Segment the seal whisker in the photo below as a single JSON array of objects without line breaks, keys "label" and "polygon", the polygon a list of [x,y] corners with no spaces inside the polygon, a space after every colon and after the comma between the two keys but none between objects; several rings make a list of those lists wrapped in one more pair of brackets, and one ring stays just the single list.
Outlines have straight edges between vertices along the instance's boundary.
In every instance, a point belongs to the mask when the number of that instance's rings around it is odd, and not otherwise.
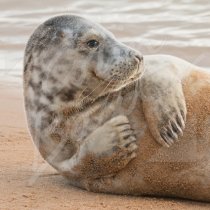
[{"label": "seal whisker", "polygon": [[88,97],[97,89],[104,83],[106,82],[104,81],[100,82],[99,83],[88,95],[83,97],[79,102],[80,103],[86,99]]},{"label": "seal whisker", "polygon": [[83,89],[78,98],[79,99],[80,99],[85,91],[85,89],[86,91],[88,87],[87,87]]},{"label": "seal whisker", "polygon": [[113,77],[106,86],[101,92],[99,95],[99,96],[105,92],[108,88],[114,79]]}]

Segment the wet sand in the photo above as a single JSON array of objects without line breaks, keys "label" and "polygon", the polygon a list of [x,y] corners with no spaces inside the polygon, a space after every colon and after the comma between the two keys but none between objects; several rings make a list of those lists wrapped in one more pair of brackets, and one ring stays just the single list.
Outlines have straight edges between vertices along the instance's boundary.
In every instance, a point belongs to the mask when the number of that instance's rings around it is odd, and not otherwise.
[{"label": "wet sand", "polygon": [[183,200],[156,198],[135,197],[127,196],[121,196],[101,194],[92,193],[75,188],[69,185],[67,180],[58,174],[57,174],[55,170],[46,164],[37,152],[29,136],[26,124],[23,105],[22,91],[21,86],[13,83],[1,82],[0,85],[0,97],[1,101],[0,106],[0,111],[1,115],[0,120],[0,190],[0,209],[3,210],[24,209],[57,210],[71,209],[72,210],[91,210],[95,209],[99,210],[103,209],[112,210],[125,210],[123,209],[139,210],[143,209],[150,210],[162,210],[168,209],[172,210],[181,209],[197,210],[210,209],[210,204]]}]

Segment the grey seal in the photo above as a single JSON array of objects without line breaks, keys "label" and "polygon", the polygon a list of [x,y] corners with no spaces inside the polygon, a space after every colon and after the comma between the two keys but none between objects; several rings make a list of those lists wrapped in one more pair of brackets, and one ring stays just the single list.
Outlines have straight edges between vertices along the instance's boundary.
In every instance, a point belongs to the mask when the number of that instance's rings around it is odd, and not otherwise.
[{"label": "grey seal", "polygon": [[[117,41],[113,34],[97,24],[80,17],[67,15],[55,17],[45,22],[35,30],[26,47],[24,63],[24,92],[26,112],[30,131],[34,142],[44,159],[62,174],[68,178],[71,184],[91,191],[121,194],[142,195],[172,196],[206,201],[210,199],[208,168],[203,162],[209,162],[207,153],[209,142],[207,133],[208,127],[209,109],[205,107],[205,119],[199,121],[199,128],[205,128],[197,130],[194,121],[203,117],[202,108],[208,102],[208,98],[199,95],[203,87],[208,92],[210,75],[197,67],[178,58],[163,55],[143,56],[137,51]],[[195,155],[194,150],[199,135],[203,142],[197,146]],[[187,109],[188,113],[187,128],[185,126]],[[200,101],[196,103],[194,99],[195,94]],[[196,109],[196,117],[192,116]],[[202,185],[205,179],[206,186]],[[186,102],[189,103],[186,109]]]}]

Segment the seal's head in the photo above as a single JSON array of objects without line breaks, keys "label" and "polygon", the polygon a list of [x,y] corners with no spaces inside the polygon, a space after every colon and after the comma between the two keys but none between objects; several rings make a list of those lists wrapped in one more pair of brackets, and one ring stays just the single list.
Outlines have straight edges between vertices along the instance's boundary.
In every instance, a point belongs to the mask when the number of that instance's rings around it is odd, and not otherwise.
[{"label": "seal's head", "polygon": [[27,46],[25,56],[25,70],[29,69],[29,65],[39,69],[40,73],[32,77],[41,79],[40,85],[43,91],[52,95],[50,97],[59,96],[61,101],[64,100],[71,100],[77,98],[75,95],[82,95],[90,97],[97,97],[120,89],[139,78],[143,71],[143,58],[140,53],[116,40],[112,34],[101,26],[83,18],[76,16],[69,16],[65,15],[52,18],[41,25],[33,34]]}]

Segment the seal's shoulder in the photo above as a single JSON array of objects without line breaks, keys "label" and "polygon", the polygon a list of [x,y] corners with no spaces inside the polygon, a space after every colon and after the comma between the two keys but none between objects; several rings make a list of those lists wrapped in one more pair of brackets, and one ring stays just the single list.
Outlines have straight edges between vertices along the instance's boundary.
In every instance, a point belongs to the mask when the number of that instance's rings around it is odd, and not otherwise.
[{"label": "seal's shoulder", "polygon": [[179,79],[182,79],[186,77],[192,70],[193,69],[197,69],[198,67],[194,65],[183,59],[171,55],[167,55],[160,54],[156,55],[148,55],[144,56],[145,68],[145,73],[150,75],[155,73],[162,74],[167,74],[171,76],[174,75],[175,77],[179,77]]},{"label": "seal's shoulder", "polygon": [[166,64],[164,65],[168,64],[172,64],[171,63],[179,65],[181,64],[182,65],[192,65],[192,64],[185,60],[175,56],[162,54],[156,54],[152,55],[148,55],[144,56],[146,64],[148,65],[157,64],[161,65]]}]

